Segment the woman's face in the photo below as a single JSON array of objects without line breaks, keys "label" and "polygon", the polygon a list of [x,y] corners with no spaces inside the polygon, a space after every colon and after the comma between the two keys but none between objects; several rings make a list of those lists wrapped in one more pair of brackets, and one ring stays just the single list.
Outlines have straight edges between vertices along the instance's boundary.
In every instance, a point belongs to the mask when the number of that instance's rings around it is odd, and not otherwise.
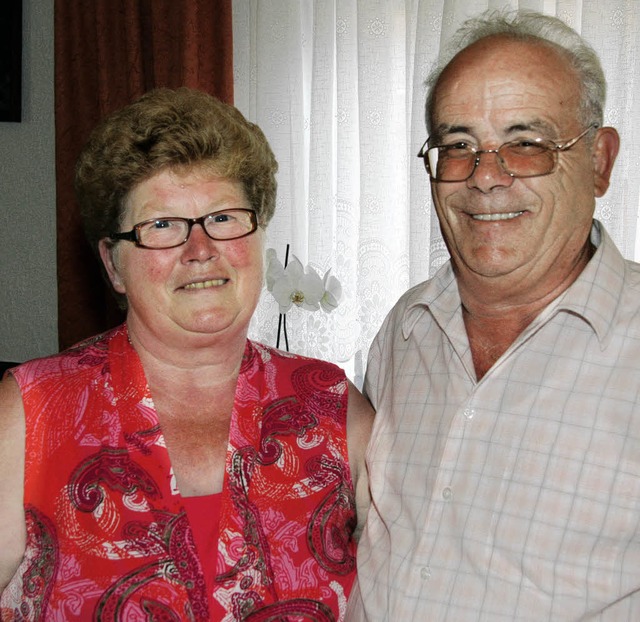
[{"label": "woman's face", "polygon": [[[194,225],[187,243],[177,247],[163,250],[140,248],[130,241],[118,241],[111,250],[104,240],[100,243],[101,255],[114,288],[127,296],[128,307],[127,319],[131,335],[151,335],[167,344],[186,344],[195,337],[206,344],[211,336],[244,337],[259,298],[263,281],[263,261],[264,231],[260,227],[253,234],[234,240],[217,241],[208,237],[200,225]],[[216,177],[209,171],[197,169],[186,172],[165,170],[136,185],[126,199],[124,221],[120,230],[128,231],[141,221],[171,216],[194,218],[219,210],[235,208],[250,208],[241,183]]]}]

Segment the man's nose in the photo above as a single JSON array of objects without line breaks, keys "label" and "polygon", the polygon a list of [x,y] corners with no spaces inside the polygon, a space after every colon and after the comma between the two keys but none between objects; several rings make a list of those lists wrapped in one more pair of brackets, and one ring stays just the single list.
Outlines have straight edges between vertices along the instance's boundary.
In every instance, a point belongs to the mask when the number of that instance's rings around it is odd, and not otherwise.
[{"label": "man's nose", "polygon": [[509,187],[513,182],[513,176],[506,172],[502,164],[498,150],[494,149],[488,149],[476,152],[476,161],[474,170],[471,176],[467,181],[468,187],[474,187],[483,192],[488,192],[496,187]]}]

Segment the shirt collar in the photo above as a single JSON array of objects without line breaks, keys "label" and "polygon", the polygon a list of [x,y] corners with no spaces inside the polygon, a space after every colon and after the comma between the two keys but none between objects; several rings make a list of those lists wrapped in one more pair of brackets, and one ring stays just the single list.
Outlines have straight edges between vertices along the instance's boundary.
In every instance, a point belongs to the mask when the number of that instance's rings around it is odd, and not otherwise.
[{"label": "shirt collar", "polygon": [[590,239],[596,250],[590,261],[578,278],[570,287],[549,306],[550,316],[560,312],[574,313],[584,319],[595,332],[602,348],[606,346],[616,319],[618,307],[623,294],[626,262],[602,224],[594,219],[591,230]]},{"label": "shirt collar", "polygon": [[407,339],[422,316],[430,309],[434,318],[445,332],[449,320],[453,317],[460,306],[460,299],[456,280],[450,260],[437,271],[434,277],[416,286],[406,293],[406,305],[402,320],[402,327],[403,337]]},{"label": "shirt collar", "polygon": [[[593,220],[590,239],[596,250],[593,257],[575,282],[543,311],[538,320],[546,321],[558,312],[574,313],[584,319],[595,332],[602,347],[605,347],[615,316],[624,285],[625,261],[604,227],[599,221]],[[412,288],[406,295],[406,307],[402,317],[402,330],[404,338],[407,339],[424,313],[429,309],[436,322],[446,331],[447,326],[454,317],[460,306],[460,299],[451,262],[447,261],[436,273],[433,278]]]}]

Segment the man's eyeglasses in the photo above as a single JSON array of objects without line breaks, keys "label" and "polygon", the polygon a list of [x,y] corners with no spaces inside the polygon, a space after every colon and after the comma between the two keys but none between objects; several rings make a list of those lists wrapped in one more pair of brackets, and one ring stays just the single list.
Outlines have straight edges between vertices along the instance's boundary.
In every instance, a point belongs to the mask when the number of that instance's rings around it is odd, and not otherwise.
[{"label": "man's eyeglasses", "polygon": [[559,152],[567,150],[573,146],[590,131],[599,127],[594,123],[573,139],[560,143],[540,138],[515,140],[502,145],[497,149],[480,150],[462,141],[447,145],[441,145],[427,148],[428,138],[418,154],[423,161],[431,180],[439,182],[458,182],[467,180],[472,176],[480,161],[481,154],[495,153],[499,164],[503,171],[513,177],[524,178],[548,175],[554,171],[557,165]]},{"label": "man's eyeglasses", "polygon": [[252,210],[246,209],[230,209],[210,213],[198,218],[189,218],[171,217],[146,220],[135,225],[131,231],[111,233],[109,237],[113,240],[126,240],[134,242],[136,246],[149,249],[166,249],[176,247],[186,243],[195,224],[199,224],[210,238],[216,240],[231,240],[241,238],[249,235],[257,230],[258,224],[256,213]]}]

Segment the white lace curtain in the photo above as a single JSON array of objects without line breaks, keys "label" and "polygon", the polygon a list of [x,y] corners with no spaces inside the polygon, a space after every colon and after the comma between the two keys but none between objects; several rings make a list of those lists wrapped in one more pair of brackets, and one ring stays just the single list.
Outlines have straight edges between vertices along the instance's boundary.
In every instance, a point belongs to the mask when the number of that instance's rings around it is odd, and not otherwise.
[{"label": "white lace curtain", "polygon": [[[428,180],[421,161],[415,156],[426,137],[424,122],[424,79],[444,42],[465,18],[482,10],[507,6],[531,9],[558,16],[580,32],[600,53],[609,86],[605,123],[617,127],[622,137],[622,147],[609,192],[598,202],[596,217],[603,221],[626,257],[640,257],[638,229],[640,173],[640,10],[639,0],[532,0],[515,2],[476,0],[233,0],[235,105],[265,131],[279,162],[277,210],[267,234],[267,246],[275,249],[283,262],[287,243],[291,253],[323,275],[330,267],[345,288],[342,303],[333,313],[309,312],[294,307],[286,316],[290,351],[334,361],[344,367],[352,378],[360,382],[369,346],[387,311],[407,288],[429,277],[447,257],[431,202]],[[250,330],[251,337],[275,345],[278,325],[278,306],[265,289]]]}]

